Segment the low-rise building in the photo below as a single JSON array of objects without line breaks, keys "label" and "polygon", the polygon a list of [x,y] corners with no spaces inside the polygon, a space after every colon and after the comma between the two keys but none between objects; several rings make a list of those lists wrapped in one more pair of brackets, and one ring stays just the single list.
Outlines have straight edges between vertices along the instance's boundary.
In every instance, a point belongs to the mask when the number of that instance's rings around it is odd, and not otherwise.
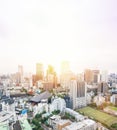
[{"label": "low-rise building", "polygon": [[94,97],[93,102],[96,103],[97,106],[99,106],[105,102],[105,98],[103,96],[99,95],[98,95]]},{"label": "low-rise building", "polygon": [[74,118],[75,116],[76,121],[80,121],[84,120],[85,117],[77,112],[69,108],[67,108],[66,107],[65,112],[73,116]]},{"label": "low-rise building", "polygon": [[70,120],[66,120],[60,119],[62,118],[58,115],[52,115],[54,116],[50,117],[48,121],[50,126],[54,129],[52,130],[63,130],[61,129],[71,124],[71,121]]},{"label": "low-rise building", "polygon": [[75,122],[70,125],[67,126],[62,129],[63,130],[96,130],[97,128],[97,123],[94,121],[90,119],[85,119],[87,120],[83,120],[82,122]]},{"label": "low-rise building", "polygon": [[110,99],[111,103],[114,103],[112,104],[117,105],[117,94],[113,94]]}]

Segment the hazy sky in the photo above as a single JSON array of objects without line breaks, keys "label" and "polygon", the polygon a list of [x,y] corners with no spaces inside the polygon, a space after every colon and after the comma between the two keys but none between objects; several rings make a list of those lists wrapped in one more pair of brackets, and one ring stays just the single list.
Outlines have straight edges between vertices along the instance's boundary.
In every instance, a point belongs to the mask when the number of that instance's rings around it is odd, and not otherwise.
[{"label": "hazy sky", "polygon": [[17,69],[18,63],[24,66],[25,71],[35,71],[35,64],[38,62],[42,62],[48,64],[52,64],[59,68],[61,60],[67,60],[71,61],[72,68],[78,71],[85,68],[95,68],[106,69],[117,72],[117,0],[0,0],[0,73],[14,72],[18,70]]}]

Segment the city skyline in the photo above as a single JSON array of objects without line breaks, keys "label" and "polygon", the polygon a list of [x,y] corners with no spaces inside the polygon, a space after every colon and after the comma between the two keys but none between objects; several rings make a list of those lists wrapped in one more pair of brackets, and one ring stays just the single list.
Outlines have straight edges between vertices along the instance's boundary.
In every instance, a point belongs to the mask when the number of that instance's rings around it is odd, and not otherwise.
[{"label": "city skyline", "polygon": [[26,72],[35,72],[35,64],[39,62],[46,65],[51,64],[56,67],[54,68],[59,68],[61,61],[66,60],[71,61],[71,68],[78,72],[87,68],[94,68],[107,70],[113,72],[117,72],[117,63],[116,59],[117,53],[116,51],[117,47],[116,41],[117,42],[116,36],[117,32],[117,17],[116,0],[108,1],[110,0],[104,0],[92,1],[94,0],[84,1],[78,0],[72,1],[68,1],[64,0],[56,1],[53,0],[47,1],[48,0],[42,1],[23,0],[19,1],[13,0],[9,1],[7,0],[5,1],[0,1],[0,51],[1,53],[0,58],[1,62],[0,69],[0,73],[9,73],[16,72],[18,64],[23,65]]}]

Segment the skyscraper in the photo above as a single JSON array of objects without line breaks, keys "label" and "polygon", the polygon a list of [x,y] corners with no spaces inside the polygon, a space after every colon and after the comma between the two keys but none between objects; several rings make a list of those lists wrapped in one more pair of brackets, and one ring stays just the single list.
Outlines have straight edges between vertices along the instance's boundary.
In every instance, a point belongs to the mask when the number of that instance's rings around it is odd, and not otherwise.
[{"label": "skyscraper", "polygon": [[22,65],[18,65],[18,72],[21,73],[19,74],[23,76],[23,66]]},{"label": "skyscraper", "polygon": [[47,76],[46,74],[47,80],[48,82],[52,83],[53,87],[56,87],[57,85],[57,80],[56,73],[53,66],[52,65],[48,65],[47,72]]},{"label": "skyscraper", "polygon": [[99,83],[100,81],[100,71],[98,70],[93,70],[93,83]]},{"label": "skyscraper", "polygon": [[73,109],[78,108],[85,106],[86,106],[86,83],[85,82],[81,82],[76,80],[72,80],[69,82],[69,86],[70,92],[69,92],[72,104],[72,107]]},{"label": "skyscraper", "polygon": [[86,69],[84,73],[84,79],[87,84],[89,84],[93,82],[93,71],[89,69]]},{"label": "skyscraper", "polygon": [[23,66],[22,65],[18,65],[18,69],[17,78],[17,82],[18,84],[23,82]]},{"label": "skyscraper", "polygon": [[101,82],[107,82],[108,80],[108,73],[105,69],[105,71],[102,71],[101,74]]},{"label": "skyscraper", "polygon": [[75,109],[76,108],[76,104],[77,94],[77,81],[76,80],[72,80],[70,81],[69,82],[69,86],[70,92],[69,92],[71,103],[72,108]]},{"label": "skyscraper", "polygon": [[101,93],[105,94],[108,93],[109,87],[108,83],[104,82],[102,82],[98,84],[98,92]]},{"label": "skyscraper", "polygon": [[85,82],[77,82],[77,97],[85,97],[86,95],[86,86]]},{"label": "skyscraper", "polygon": [[43,80],[44,76],[44,71],[43,64],[39,63],[38,63],[36,65],[36,80]]},{"label": "skyscraper", "polygon": [[76,75],[70,70],[70,66],[69,61],[63,61],[61,64],[61,72],[60,79],[60,83],[63,88],[68,89],[69,85],[68,86],[69,82],[70,81],[72,80],[70,79],[76,79]]}]

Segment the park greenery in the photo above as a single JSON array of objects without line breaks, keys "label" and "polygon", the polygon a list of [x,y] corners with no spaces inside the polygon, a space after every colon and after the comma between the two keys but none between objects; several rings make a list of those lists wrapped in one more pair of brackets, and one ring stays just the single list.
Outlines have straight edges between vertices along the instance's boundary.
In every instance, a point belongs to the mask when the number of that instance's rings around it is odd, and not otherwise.
[{"label": "park greenery", "polygon": [[64,117],[63,115],[62,119],[68,119],[72,121],[75,121],[75,117],[71,115],[70,114],[65,112]]},{"label": "park greenery", "polygon": [[58,115],[60,112],[60,110],[56,110],[52,112],[53,113],[48,116],[44,117],[41,116],[47,112],[39,113],[41,114],[36,114],[34,118],[32,119],[32,123],[34,126],[33,130],[43,130],[42,125],[43,124],[47,126],[49,126],[48,121],[49,118],[53,115]]},{"label": "park greenery", "polygon": [[110,126],[114,129],[112,130],[117,130],[117,123],[113,124]]}]

